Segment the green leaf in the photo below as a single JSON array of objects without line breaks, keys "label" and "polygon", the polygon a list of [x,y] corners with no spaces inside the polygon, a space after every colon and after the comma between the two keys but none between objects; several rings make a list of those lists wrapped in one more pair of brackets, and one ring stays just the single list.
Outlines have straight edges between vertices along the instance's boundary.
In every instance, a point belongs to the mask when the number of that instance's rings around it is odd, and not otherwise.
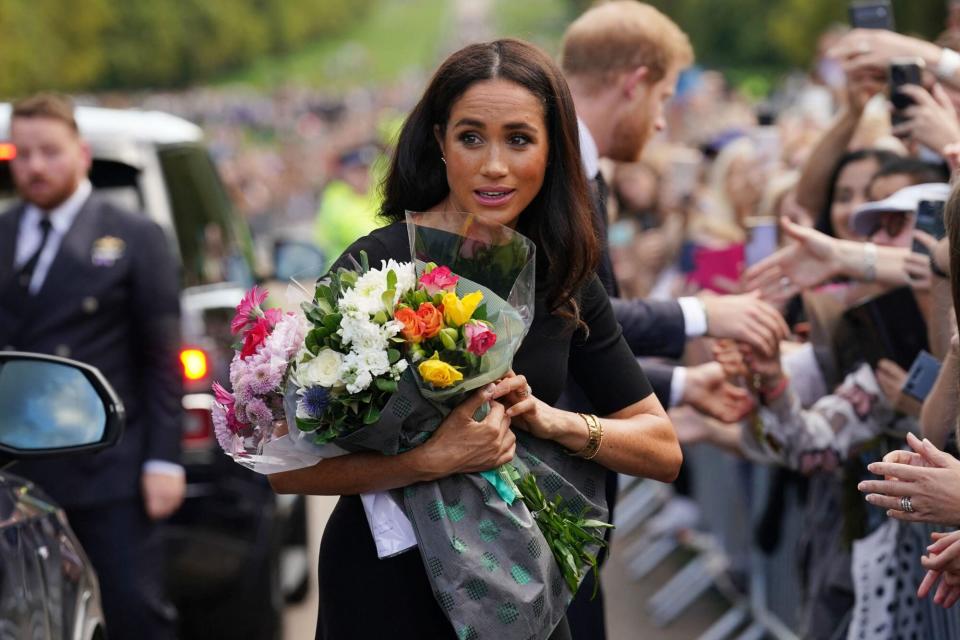
[{"label": "green leaf", "polygon": [[340,324],[342,320],[342,315],[339,313],[331,313],[325,316],[322,323],[325,329],[329,329],[334,331],[339,328]]},{"label": "green leaf", "polygon": [[305,346],[313,355],[317,355],[320,349],[320,347],[316,330],[311,330],[307,335],[305,339]]},{"label": "green leaf", "polygon": [[391,365],[396,364],[399,360],[401,356],[401,352],[397,349],[389,348],[387,352],[388,360]]},{"label": "green leaf", "polygon": [[314,431],[321,426],[321,421],[314,419],[308,419],[297,417],[296,420],[296,425],[301,431],[310,432]]},{"label": "green leaf", "polygon": [[380,410],[371,404],[368,408],[363,420],[364,424],[368,425],[376,423],[380,418]]},{"label": "green leaf", "polygon": [[358,279],[358,275],[356,272],[344,270],[340,277],[340,289],[343,291],[354,287]]},{"label": "green leaf", "polygon": [[381,391],[388,393],[395,393],[398,389],[398,385],[396,381],[382,378],[378,378],[375,382],[377,388]]},{"label": "green leaf", "polygon": [[370,269],[369,259],[367,254],[365,250],[361,250],[360,255],[360,259],[361,273],[367,273]]},{"label": "green leaf", "polygon": [[486,303],[483,303],[477,307],[472,315],[472,319],[486,321],[488,318],[487,306]]},{"label": "green leaf", "polygon": [[382,325],[386,323],[389,318],[388,317],[385,311],[382,310],[377,312],[373,318],[373,322],[377,324]]},{"label": "green leaf", "polygon": [[395,291],[391,288],[381,294],[381,301],[385,309],[390,310],[391,317],[394,304]]},{"label": "green leaf", "polygon": [[392,269],[387,272],[386,280],[387,284],[387,289],[391,291],[395,290],[398,280],[396,273]]},{"label": "green leaf", "polygon": [[315,290],[315,294],[314,299],[318,301],[320,300],[324,300],[328,302],[334,302],[335,300],[332,296],[332,291],[329,285],[325,284],[318,284]]}]

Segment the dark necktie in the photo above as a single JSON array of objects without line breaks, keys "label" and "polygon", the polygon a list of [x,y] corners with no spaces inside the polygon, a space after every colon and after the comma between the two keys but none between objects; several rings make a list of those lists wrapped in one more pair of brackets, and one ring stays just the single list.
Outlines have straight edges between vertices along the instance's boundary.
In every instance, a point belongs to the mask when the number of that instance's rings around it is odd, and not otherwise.
[{"label": "dark necktie", "polygon": [[597,194],[596,200],[605,222],[606,219],[607,201],[609,193],[609,188],[603,176],[602,172],[598,171],[593,181],[594,183]]},{"label": "dark necktie", "polygon": [[39,223],[39,227],[42,234],[41,242],[39,246],[36,250],[17,272],[17,280],[24,293],[29,292],[29,286],[38,262],[47,242],[52,226],[50,220],[44,216]]}]

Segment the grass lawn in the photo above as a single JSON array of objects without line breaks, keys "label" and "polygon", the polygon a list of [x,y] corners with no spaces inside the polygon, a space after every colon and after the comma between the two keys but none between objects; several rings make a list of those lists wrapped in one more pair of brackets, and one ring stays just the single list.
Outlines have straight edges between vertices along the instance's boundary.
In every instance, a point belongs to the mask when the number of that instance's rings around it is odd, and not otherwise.
[{"label": "grass lawn", "polygon": [[382,0],[371,7],[368,17],[349,32],[338,38],[316,42],[295,53],[280,57],[265,57],[249,67],[224,76],[217,84],[244,84],[264,88],[286,83],[291,83],[335,89],[365,84],[390,82],[412,71],[432,69],[438,63],[444,40],[444,32],[452,20],[449,0]]},{"label": "grass lawn", "polygon": [[494,0],[490,18],[494,21],[495,33],[501,37],[516,37],[536,43],[554,57],[559,53],[559,46],[564,30],[573,18],[569,13],[569,4],[561,0]]}]

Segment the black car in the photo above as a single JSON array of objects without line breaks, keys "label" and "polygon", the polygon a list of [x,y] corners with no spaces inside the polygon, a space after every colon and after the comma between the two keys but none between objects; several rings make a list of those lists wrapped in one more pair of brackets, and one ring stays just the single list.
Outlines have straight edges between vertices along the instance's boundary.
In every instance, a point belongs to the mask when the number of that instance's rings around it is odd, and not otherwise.
[{"label": "black car", "polygon": [[100,640],[106,637],[97,578],[81,546],[71,530],[63,511],[44,494],[42,488],[14,475],[16,460],[28,458],[90,454],[115,444],[124,425],[123,404],[97,369],[79,362],[51,356],[0,351],[0,541],[0,638],[38,638],[72,640]]}]

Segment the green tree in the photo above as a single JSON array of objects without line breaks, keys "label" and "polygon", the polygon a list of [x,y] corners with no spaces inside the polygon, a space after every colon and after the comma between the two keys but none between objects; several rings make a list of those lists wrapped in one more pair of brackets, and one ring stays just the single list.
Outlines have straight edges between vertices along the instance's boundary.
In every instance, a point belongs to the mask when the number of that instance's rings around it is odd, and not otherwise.
[{"label": "green tree", "polygon": [[15,97],[37,90],[73,91],[91,86],[103,71],[107,60],[99,42],[109,19],[109,5],[107,0],[89,0],[81,13],[74,11],[70,0],[34,0],[28,3],[21,0],[0,0],[0,33],[4,34],[0,41],[0,58],[4,64],[4,71],[0,76],[0,96]]}]

